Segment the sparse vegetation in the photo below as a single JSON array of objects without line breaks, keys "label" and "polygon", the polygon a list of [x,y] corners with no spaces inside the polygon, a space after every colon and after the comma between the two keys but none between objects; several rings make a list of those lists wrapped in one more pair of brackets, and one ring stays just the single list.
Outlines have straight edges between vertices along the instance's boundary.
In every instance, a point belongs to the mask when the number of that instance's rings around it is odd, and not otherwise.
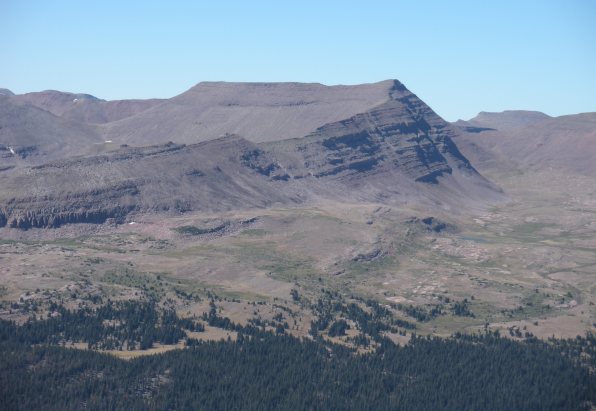
[{"label": "sparse vegetation", "polygon": [[190,226],[190,225],[178,227],[173,230],[181,234],[196,236],[201,235],[217,232],[225,228],[227,226],[224,224],[218,226],[209,228],[201,228],[194,226]]}]

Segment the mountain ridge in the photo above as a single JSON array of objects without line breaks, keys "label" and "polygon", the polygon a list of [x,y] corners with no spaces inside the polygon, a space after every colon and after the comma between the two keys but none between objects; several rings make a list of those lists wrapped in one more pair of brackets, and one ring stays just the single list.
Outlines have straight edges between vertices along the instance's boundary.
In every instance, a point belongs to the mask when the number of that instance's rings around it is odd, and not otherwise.
[{"label": "mountain ridge", "polygon": [[578,114],[544,118],[538,121],[526,120],[516,127],[486,128],[469,128],[469,123],[465,124],[458,122],[452,124],[460,131],[453,137],[457,143],[468,157],[483,170],[515,168],[538,170],[545,169],[549,167],[586,175],[596,175],[596,165],[593,160],[596,149],[596,113],[580,113]]},{"label": "mountain ridge", "polygon": [[489,112],[481,111],[474,117],[468,120],[459,120],[453,123],[454,125],[465,128],[477,128],[483,131],[482,129],[495,129],[503,131],[531,125],[553,118],[546,114],[538,111],[524,110],[506,110],[501,112]]},{"label": "mountain ridge", "polygon": [[[479,174],[453,143],[454,129],[396,79],[357,86],[329,86],[293,83],[201,83],[184,93],[135,115],[103,125],[85,125],[102,143],[93,143],[98,151],[79,156],[53,157],[47,161],[4,171],[0,203],[3,225],[16,228],[51,227],[80,222],[101,223],[111,220],[122,222],[129,213],[230,209],[246,207],[268,207],[274,203],[288,205],[322,200],[408,202],[452,208],[475,207],[503,197],[499,189]],[[224,132],[223,138],[212,133],[193,135],[192,126],[197,111],[209,116],[213,128]],[[251,130],[257,120],[265,125],[266,136],[238,136],[237,129]],[[221,110],[228,113],[228,117],[211,116]],[[105,131],[113,132],[119,127],[124,129],[113,136]],[[174,122],[179,126],[165,133]],[[239,112],[244,120],[237,124]],[[283,128],[281,136],[273,131]],[[18,107],[30,107],[25,102]]]}]

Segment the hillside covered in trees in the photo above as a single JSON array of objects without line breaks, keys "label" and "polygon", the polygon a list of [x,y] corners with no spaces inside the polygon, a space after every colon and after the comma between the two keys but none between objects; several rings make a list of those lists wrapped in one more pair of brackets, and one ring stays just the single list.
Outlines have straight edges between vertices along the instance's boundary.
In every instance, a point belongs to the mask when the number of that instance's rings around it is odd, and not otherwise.
[{"label": "hillside covered in trees", "polygon": [[365,353],[326,342],[318,337],[312,340],[265,332],[255,327],[238,328],[237,341],[202,342],[194,340],[192,347],[126,361],[92,351],[60,347],[54,344],[69,335],[93,338],[93,344],[101,345],[119,336],[131,341],[158,340],[162,337],[164,315],[168,315],[176,332],[193,327],[192,323],[178,320],[173,313],[162,312],[149,305],[134,306],[129,303],[104,309],[103,316],[127,322],[127,318],[136,319],[134,329],[100,328],[101,321],[87,313],[63,314],[69,334],[51,318],[20,326],[4,320],[0,325],[0,408],[6,410],[54,409],[59,410],[92,409],[141,410],[240,409],[368,409],[447,410],[486,409],[496,410],[549,409],[583,410],[596,403],[596,377],[594,373],[595,336],[546,342],[535,339],[517,342],[489,333],[479,336],[456,335],[448,339],[415,337],[402,348],[380,337],[375,350]]}]

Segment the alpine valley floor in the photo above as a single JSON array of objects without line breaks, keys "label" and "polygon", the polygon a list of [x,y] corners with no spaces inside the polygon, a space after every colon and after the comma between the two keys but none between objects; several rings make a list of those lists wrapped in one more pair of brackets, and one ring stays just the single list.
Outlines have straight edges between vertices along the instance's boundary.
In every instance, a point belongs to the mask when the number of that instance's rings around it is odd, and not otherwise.
[{"label": "alpine valley floor", "polygon": [[[180,317],[191,317],[208,327],[204,333],[195,333],[199,339],[233,338],[234,334],[211,326],[200,315],[209,312],[211,300],[216,302],[218,315],[239,324],[259,323],[267,330],[283,324],[287,333],[298,336],[318,334],[333,341],[353,345],[355,335],[366,334],[355,320],[333,304],[356,305],[368,313],[375,302],[389,311],[381,321],[391,326],[382,332],[398,343],[406,343],[412,334],[448,336],[456,332],[470,333],[490,329],[515,339],[559,337],[570,338],[593,330],[596,323],[596,179],[541,171],[488,174],[508,193],[509,201],[471,216],[447,211],[430,213],[424,209],[363,203],[353,204],[327,201],[310,207],[255,209],[219,214],[189,213],[179,217],[146,215],[117,226],[85,224],[68,225],[57,229],[2,229],[0,248],[1,317],[22,323],[32,315],[42,318],[51,316],[56,303],[72,309],[98,306],[100,300],[150,300],[173,307]],[[343,319],[349,325],[344,335],[330,335],[330,324]]]}]

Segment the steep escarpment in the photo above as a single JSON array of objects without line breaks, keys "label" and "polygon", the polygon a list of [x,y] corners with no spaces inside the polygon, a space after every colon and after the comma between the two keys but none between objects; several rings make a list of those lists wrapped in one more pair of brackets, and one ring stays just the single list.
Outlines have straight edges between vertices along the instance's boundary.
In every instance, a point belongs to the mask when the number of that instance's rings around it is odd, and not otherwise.
[{"label": "steep escarpment", "polygon": [[78,223],[91,223],[100,224],[111,220],[115,223],[122,223],[125,216],[136,207],[130,199],[139,193],[138,187],[131,181],[88,191],[70,192],[54,195],[39,197],[30,197],[14,198],[8,201],[0,212],[0,226],[7,225],[12,228],[27,229],[35,227],[54,228],[67,224]]},{"label": "steep escarpment", "polygon": [[454,167],[477,176],[476,172],[452,141],[453,130],[425,104],[399,82],[395,81],[389,93],[389,100],[366,112],[361,113],[344,120],[324,125],[303,139],[298,139],[287,142],[272,143],[274,150],[287,152],[296,150],[304,160],[303,173],[317,177],[335,176],[342,179],[361,178],[374,172],[397,171],[404,174],[414,181],[436,183],[438,177],[452,173]]},{"label": "steep escarpment", "polygon": [[3,189],[0,206],[0,226],[25,229],[32,228],[51,228],[70,223],[86,223],[123,222],[130,212],[147,212],[178,213],[193,210],[223,211],[229,209],[247,207],[266,207],[276,203],[288,203],[299,201],[299,197],[278,184],[286,175],[278,163],[255,145],[237,136],[227,136],[220,139],[190,146],[171,143],[143,148],[123,148],[113,153],[57,161],[40,166],[18,169],[6,176],[2,183]]}]

